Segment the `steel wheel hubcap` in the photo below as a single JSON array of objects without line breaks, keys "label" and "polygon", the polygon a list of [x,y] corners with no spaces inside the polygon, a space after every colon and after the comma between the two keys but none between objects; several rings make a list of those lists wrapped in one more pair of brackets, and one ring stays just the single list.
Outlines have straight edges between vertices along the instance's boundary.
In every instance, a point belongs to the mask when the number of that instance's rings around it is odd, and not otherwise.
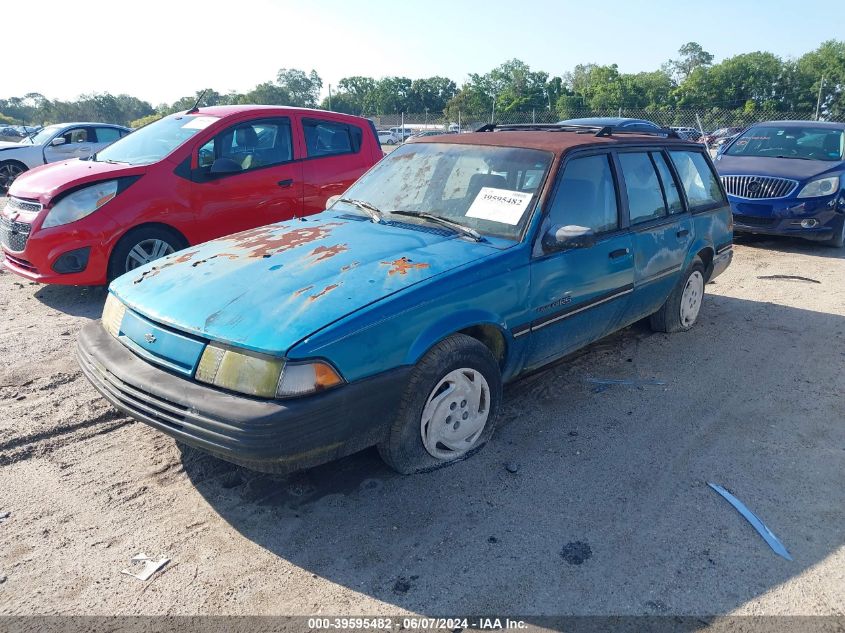
[{"label": "steel wheel hubcap", "polygon": [[685,327],[691,326],[696,320],[700,310],[702,302],[704,289],[704,278],[700,271],[696,270],[691,274],[686,283],[682,296],[680,306],[680,316],[681,324]]},{"label": "steel wheel hubcap", "polygon": [[155,260],[175,252],[175,250],[168,242],[158,239],[147,239],[136,244],[130,251],[126,259],[125,266],[125,270],[129,271]]},{"label": "steel wheel hubcap", "polygon": [[426,451],[435,458],[443,460],[455,459],[472,449],[477,443],[485,428],[490,412],[490,390],[487,381],[479,371],[468,368],[461,368],[451,372],[441,379],[429,395],[421,416],[421,436]]}]

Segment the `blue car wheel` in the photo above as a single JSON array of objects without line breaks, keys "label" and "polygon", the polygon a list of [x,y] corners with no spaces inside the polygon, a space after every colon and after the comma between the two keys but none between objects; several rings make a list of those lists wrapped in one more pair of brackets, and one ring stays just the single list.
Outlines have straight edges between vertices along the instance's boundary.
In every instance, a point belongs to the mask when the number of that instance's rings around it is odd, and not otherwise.
[{"label": "blue car wheel", "polygon": [[387,464],[400,473],[407,474],[430,471],[466,458],[480,450],[493,434],[496,416],[501,398],[501,378],[498,364],[488,348],[476,339],[462,334],[453,334],[434,346],[417,364],[411,374],[398,414],[389,431],[388,436],[378,447],[381,456]]}]

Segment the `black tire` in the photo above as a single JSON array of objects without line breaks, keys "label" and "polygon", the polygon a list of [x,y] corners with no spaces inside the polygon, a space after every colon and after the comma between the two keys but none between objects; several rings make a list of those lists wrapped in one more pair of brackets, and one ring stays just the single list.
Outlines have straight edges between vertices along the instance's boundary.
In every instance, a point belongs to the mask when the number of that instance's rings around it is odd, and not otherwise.
[{"label": "black tire", "polygon": [[[501,398],[502,386],[499,366],[488,348],[477,340],[463,334],[454,334],[441,341],[428,351],[412,371],[396,417],[385,440],[378,445],[379,454],[387,464],[399,473],[408,474],[430,471],[467,458],[480,450],[492,435]],[[469,369],[482,374],[489,388],[488,415],[484,427],[471,444],[469,450],[450,459],[436,457],[427,451],[422,438],[422,417],[423,411],[433,391],[448,374],[458,369]]]},{"label": "black tire", "polygon": [[841,218],[837,229],[834,229],[834,233],[830,240],[825,243],[829,246],[836,248],[841,248],[845,247],[845,216],[841,217]]},{"label": "black tire", "polygon": [[[681,303],[687,284],[694,273],[700,274],[705,284],[707,280],[706,268],[700,257],[695,257],[691,265],[685,272],[661,308],[650,317],[650,324],[652,329],[659,332],[672,333],[690,330],[697,322],[700,311],[692,322],[684,323],[681,317]],[[703,285],[701,291],[703,299]]]},{"label": "black tire", "polygon": [[0,162],[0,193],[6,193],[16,177],[28,170],[27,166],[17,161],[10,160]]},{"label": "black tire", "polygon": [[185,239],[175,231],[165,227],[149,226],[131,230],[122,237],[114,249],[109,260],[108,277],[110,281],[136,267],[127,261],[131,252],[136,246],[156,240],[166,243],[173,252],[181,250],[187,246]]}]

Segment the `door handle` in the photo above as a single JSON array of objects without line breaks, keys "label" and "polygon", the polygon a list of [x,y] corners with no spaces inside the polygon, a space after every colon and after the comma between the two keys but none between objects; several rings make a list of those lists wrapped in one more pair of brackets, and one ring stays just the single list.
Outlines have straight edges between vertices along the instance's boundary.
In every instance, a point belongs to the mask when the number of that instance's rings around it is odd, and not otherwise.
[{"label": "door handle", "polygon": [[625,256],[629,254],[630,250],[627,248],[622,248],[609,252],[609,258],[613,259],[617,259]]},{"label": "door handle", "polygon": [[277,183],[279,187],[285,188],[290,187],[293,183],[293,179],[284,179],[286,180],[281,180]]},{"label": "door handle", "polygon": [[689,235],[689,230],[687,229],[681,229],[676,234],[678,238],[683,238]]}]

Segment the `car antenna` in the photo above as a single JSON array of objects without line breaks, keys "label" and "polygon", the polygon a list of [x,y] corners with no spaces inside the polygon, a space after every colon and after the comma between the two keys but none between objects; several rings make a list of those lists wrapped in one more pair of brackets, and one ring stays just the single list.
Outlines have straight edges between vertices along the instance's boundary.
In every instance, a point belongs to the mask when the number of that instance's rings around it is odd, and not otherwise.
[{"label": "car antenna", "polygon": [[193,114],[199,112],[199,104],[201,100],[204,96],[208,90],[207,89],[202,91],[198,97],[193,107],[184,114]]}]

